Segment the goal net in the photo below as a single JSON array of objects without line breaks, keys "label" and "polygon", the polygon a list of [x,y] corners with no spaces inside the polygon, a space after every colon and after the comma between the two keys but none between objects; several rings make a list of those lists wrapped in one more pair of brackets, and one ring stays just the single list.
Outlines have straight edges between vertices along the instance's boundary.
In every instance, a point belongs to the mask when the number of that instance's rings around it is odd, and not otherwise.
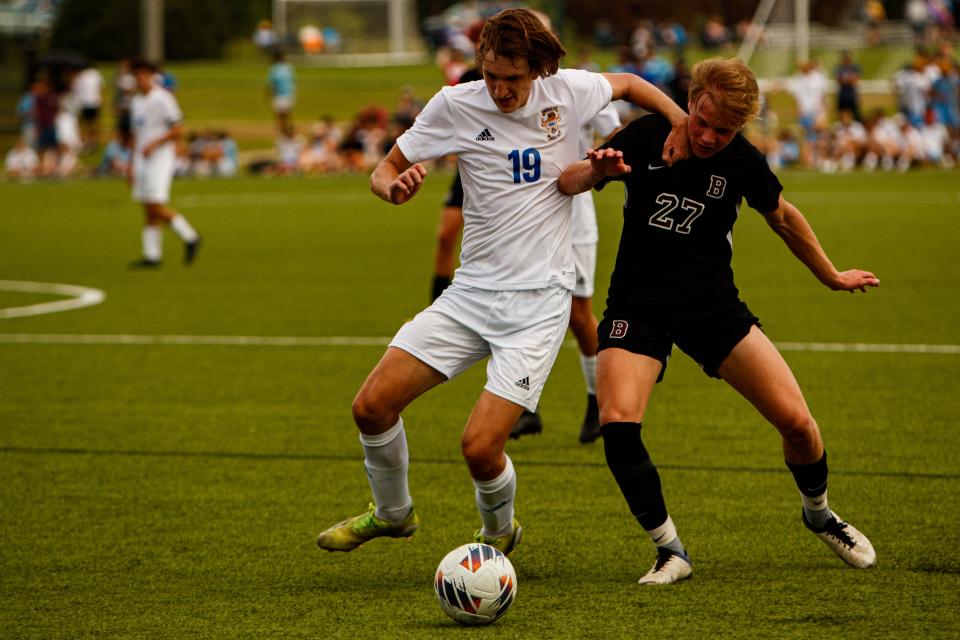
[{"label": "goal net", "polygon": [[416,22],[414,0],[274,0],[273,7],[274,29],[287,51],[298,57],[298,63],[352,66],[417,63],[426,60],[426,55]]}]

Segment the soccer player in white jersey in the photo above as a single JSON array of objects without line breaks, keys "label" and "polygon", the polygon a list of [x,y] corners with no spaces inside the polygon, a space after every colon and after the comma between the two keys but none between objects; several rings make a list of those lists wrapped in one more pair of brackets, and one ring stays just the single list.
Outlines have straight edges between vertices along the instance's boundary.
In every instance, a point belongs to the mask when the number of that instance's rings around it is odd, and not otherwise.
[{"label": "soccer player in white jersey", "polygon": [[[572,240],[576,273],[576,284],[573,292],[569,326],[578,344],[581,369],[587,389],[587,406],[578,441],[585,444],[599,439],[599,410],[596,397],[596,358],[598,342],[597,332],[598,320],[593,311],[592,300],[596,267],[596,258],[599,235],[594,202],[590,191],[573,196]],[[581,156],[594,146],[594,137],[609,138],[621,125],[620,115],[613,104],[607,106],[581,128],[580,136]],[[542,422],[539,412],[525,410],[512,429],[510,437],[515,439],[524,435],[542,432]]]},{"label": "soccer player in white jersey", "polygon": [[358,427],[374,503],[366,513],[344,520],[318,535],[318,546],[331,551],[348,551],[377,536],[410,537],[419,523],[408,488],[408,452],[401,411],[416,398],[488,356],[487,381],[462,433],[461,449],[472,478],[482,525],[474,537],[509,554],[520,540],[521,529],[513,511],[517,479],[504,448],[511,428],[523,409],[534,409],[566,331],[575,279],[570,230],[572,200],[558,192],[556,181],[563,168],[580,157],[579,129],[613,99],[623,98],[668,117],[674,129],[663,151],[665,163],[686,156],[685,113],[656,88],[633,74],[597,74],[579,70],[557,70],[564,50],[557,38],[529,10],[507,9],[490,18],[482,31],[476,58],[484,80],[445,87],[438,92],[371,175],[371,190],[392,204],[404,204],[418,193],[428,172],[420,162],[456,152],[465,195],[461,263],[452,285],[429,307],[400,329],[379,363],[368,376],[353,403],[353,416]]},{"label": "soccer player in white jersey", "polygon": [[175,97],[168,91],[156,85],[154,81],[156,67],[147,61],[137,60],[131,65],[139,93],[131,100],[131,123],[133,139],[133,153],[131,174],[132,198],[144,206],[145,224],[142,234],[142,258],[130,265],[136,268],[157,268],[162,262],[163,223],[167,223],[185,244],[184,261],[188,266],[193,262],[202,239],[183,215],[168,206],[176,158],[176,143],[182,134],[182,113]]}]

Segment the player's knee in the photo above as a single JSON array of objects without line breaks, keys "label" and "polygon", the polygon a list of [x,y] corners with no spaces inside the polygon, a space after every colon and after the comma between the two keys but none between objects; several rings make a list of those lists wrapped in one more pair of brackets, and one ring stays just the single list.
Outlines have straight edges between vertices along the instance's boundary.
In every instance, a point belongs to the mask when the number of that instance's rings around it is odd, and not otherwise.
[{"label": "player's knee", "polygon": [[376,396],[363,388],[353,401],[352,410],[354,420],[357,426],[363,431],[374,430],[395,424],[399,415],[384,399]]},{"label": "player's knee", "polygon": [[783,439],[792,443],[799,444],[803,444],[816,439],[816,435],[818,431],[817,423],[808,411],[798,410],[793,412],[785,414],[778,420],[776,426]]},{"label": "player's knee", "polygon": [[475,438],[468,438],[464,437],[461,442],[461,450],[464,458],[473,477],[487,478],[491,476],[500,460],[500,452],[493,450],[487,443]]}]

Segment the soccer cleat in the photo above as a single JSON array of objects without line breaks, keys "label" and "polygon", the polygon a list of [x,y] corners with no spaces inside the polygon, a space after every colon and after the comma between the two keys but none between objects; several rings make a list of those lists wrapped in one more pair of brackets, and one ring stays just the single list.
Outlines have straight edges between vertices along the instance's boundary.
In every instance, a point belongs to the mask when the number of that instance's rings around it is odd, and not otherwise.
[{"label": "soccer cleat", "polygon": [[524,435],[541,433],[543,429],[543,425],[542,420],[538,412],[532,412],[524,410],[513,426],[509,435],[510,439],[517,439]]},{"label": "soccer cleat", "polygon": [[184,248],[184,264],[188,266],[192,264],[198,252],[203,238],[197,237],[194,241],[185,243]]},{"label": "soccer cleat", "polygon": [[691,577],[692,567],[688,553],[680,554],[664,547],[657,547],[657,558],[652,569],[639,580],[639,585],[662,585],[671,584]]},{"label": "soccer cleat", "polygon": [[419,519],[412,504],[409,513],[403,521],[395,523],[375,517],[376,506],[371,502],[367,512],[345,520],[320,533],[317,539],[317,545],[321,548],[330,551],[350,551],[371,539],[379,537],[405,538],[412,536],[418,527]]},{"label": "soccer cleat", "polygon": [[482,535],[482,528],[475,532],[474,541],[492,546],[500,551],[505,555],[509,555],[520,542],[522,534],[522,527],[516,518],[513,518],[512,525],[512,533],[502,536],[486,536]]},{"label": "soccer cleat", "polygon": [[831,517],[824,527],[816,527],[807,519],[806,514],[802,513],[803,524],[830,548],[837,555],[851,566],[858,568],[868,568],[876,565],[876,554],[868,538],[850,524],[842,520],[831,510]]},{"label": "soccer cleat", "polygon": [[596,396],[593,394],[588,394],[588,401],[586,414],[584,418],[579,437],[579,443],[591,443],[600,437],[599,412]]},{"label": "soccer cleat", "polygon": [[162,261],[158,260],[153,260],[144,258],[130,262],[128,266],[131,269],[151,269],[160,267]]}]

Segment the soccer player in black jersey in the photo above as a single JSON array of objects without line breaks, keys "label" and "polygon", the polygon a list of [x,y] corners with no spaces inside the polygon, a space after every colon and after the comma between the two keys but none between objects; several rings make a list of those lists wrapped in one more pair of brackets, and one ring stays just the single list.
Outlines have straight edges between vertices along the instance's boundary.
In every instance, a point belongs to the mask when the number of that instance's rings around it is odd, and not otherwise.
[{"label": "soccer player in black jersey", "polygon": [[781,196],[782,187],[762,156],[739,131],[759,112],[759,93],[754,73],[742,61],[717,58],[700,62],[693,70],[688,102],[690,159],[667,168],[659,157],[670,124],[658,116],[647,116],[630,124],[599,149],[563,171],[558,185],[569,196],[617,180],[625,182],[624,226],[603,320],[600,324],[597,387],[606,460],[634,515],[658,547],[654,568],[639,580],[641,584],[668,584],[690,577],[692,566],[665,506],[660,477],[641,439],[641,423],[653,386],[662,377],[674,343],[699,363],[708,375],[724,379],[780,431],[785,459],[802,495],[802,522],[847,563],[859,569],[875,565],[875,553],[868,539],[827,506],[827,461],[820,433],[789,366],[759,327],[759,321],[740,299],[733,279],[731,233],[742,199],[759,212],[795,255],[827,288],[853,292],[880,285],[874,274],[859,270],[838,271],[828,258],[801,212]]}]

